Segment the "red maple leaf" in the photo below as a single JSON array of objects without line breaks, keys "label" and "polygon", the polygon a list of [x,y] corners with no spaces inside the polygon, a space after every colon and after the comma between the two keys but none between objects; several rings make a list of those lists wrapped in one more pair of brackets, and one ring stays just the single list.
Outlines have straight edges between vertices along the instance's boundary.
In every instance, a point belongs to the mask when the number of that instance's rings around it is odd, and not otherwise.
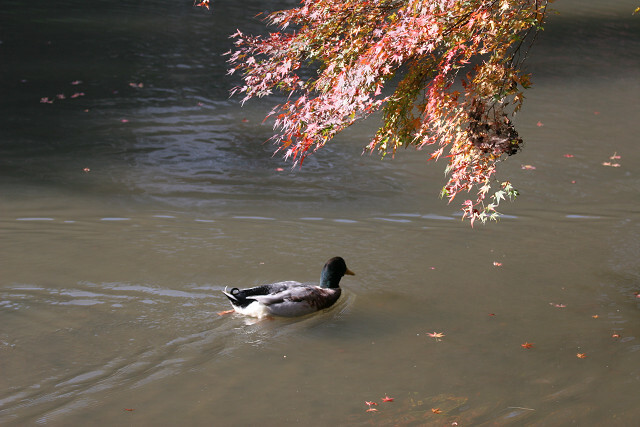
[{"label": "red maple leaf", "polygon": [[382,402],[393,402],[394,400],[395,399],[388,396],[386,394],[385,397],[382,398]]},{"label": "red maple leaf", "polygon": [[525,349],[529,349],[533,347],[533,343],[526,342],[522,344],[521,343],[521,347]]}]

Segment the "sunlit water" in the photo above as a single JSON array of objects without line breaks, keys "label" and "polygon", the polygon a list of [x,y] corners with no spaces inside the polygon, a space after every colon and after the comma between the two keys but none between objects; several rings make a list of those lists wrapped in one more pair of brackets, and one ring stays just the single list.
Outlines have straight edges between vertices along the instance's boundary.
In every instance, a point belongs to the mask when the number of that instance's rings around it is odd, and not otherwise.
[{"label": "sunlit water", "polygon": [[[639,356],[640,226],[637,127],[640,116],[640,21],[630,15],[636,2],[557,2],[561,15],[552,17],[529,61],[535,84],[516,122],[527,143],[524,151],[501,165],[499,178],[510,179],[522,193],[516,203],[505,205],[501,223],[471,228],[458,215],[457,206],[438,199],[444,165],[426,163],[427,154],[409,150],[390,160],[360,154],[376,123],[358,125],[294,170],[265,142],[272,129],[261,120],[276,100],[252,101],[242,108],[226,94],[237,81],[225,76],[224,52],[232,46],[226,36],[239,27],[252,32],[262,31],[256,13],[298,2],[215,2],[213,14],[191,8],[191,2],[67,2],[26,7],[20,2],[7,2],[0,18],[0,64],[2,95],[0,105],[0,425],[453,425],[633,425],[638,421]],[[220,291],[226,286],[250,286],[284,280],[317,281],[325,260],[340,254],[358,275],[343,278],[344,295],[335,307],[311,317],[257,321],[219,313],[230,306]],[[365,401],[378,403],[370,413]],[[442,332],[440,340],[426,334]]]}]

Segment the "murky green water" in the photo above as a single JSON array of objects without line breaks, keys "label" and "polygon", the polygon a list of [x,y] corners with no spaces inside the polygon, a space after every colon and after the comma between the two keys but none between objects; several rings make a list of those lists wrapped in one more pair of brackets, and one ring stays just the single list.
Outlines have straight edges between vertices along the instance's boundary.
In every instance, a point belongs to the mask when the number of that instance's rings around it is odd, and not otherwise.
[{"label": "murky green water", "polygon": [[[638,418],[639,356],[640,226],[637,123],[640,119],[640,18],[630,16],[637,2],[556,2],[561,14],[551,19],[529,61],[535,84],[517,121],[527,146],[501,166],[499,178],[510,178],[522,194],[500,223],[472,229],[438,197],[444,164],[428,164],[424,153],[405,151],[389,162],[360,154],[376,123],[359,125],[293,171],[266,143],[271,127],[261,121],[275,100],[252,101],[243,108],[226,94],[235,81],[225,76],[224,52],[231,48],[227,36],[238,27],[258,33],[262,24],[252,16],[266,8],[292,5],[296,2],[216,2],[213,15],[191,8],[191,1],[39,3],[26,7],[20,2],[4,2],[0,20],[0,425],[453,425],[634,425]],[[220,289],[286,280],[316,281],[325,260],[340,254],[358,276],[343,278],[344,295],[335,308],[311,317],[253,322],[216,313],[230,308]],[[376,401],[378,412],[367,412],[365,401]],[[426,334],[444,332],[440,341]]]}]

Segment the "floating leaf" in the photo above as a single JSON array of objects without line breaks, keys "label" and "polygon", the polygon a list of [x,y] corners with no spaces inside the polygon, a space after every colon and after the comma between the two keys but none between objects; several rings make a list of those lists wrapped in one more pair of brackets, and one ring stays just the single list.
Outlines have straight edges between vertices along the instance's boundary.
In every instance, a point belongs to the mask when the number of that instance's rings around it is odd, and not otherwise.
[{"label": "floating leaf", "polygon": [[533,347],[535,345],[532,343],[526,342],[522,344],[521,343],[521,347],[525,349],[529,349]]},{"label": "floating leaf", "polygon": [[443,412],[438,408],[431,408],[431,411],[435,414],[440,414]]},{"label": "floating leaf", "polygon": [[382,402],[393,402],[394,400],[395,399],[388,396],[386,394],[385,397],[382,398]]},{"label": "floating leaf", "polygon": [[577,353],[576,356],[581,359],[583,359],[587,357],[585,353]]},{"label": "floating leaf", "polygon": [[445,334],[441,332],[440,333],[435,332],[431,333],[427,333],[428,336],[436,339],[436,341],[441,341],[440,337],[441,338],[445,336]]}]

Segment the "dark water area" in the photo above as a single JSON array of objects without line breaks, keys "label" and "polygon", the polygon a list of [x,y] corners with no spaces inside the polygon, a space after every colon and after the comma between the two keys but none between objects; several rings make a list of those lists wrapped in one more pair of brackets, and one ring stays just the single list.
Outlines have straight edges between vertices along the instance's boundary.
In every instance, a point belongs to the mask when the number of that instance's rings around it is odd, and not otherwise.
[{"label": "dark water area", "polygon": [[[228,95],[238,77],[228,76],[224,53],[233,47],[228,36],[238,28],[250,34],[266,31],[257,13],[297,5],[297,1],[215,2],[210,13],[186,1],[3,1],[0,11],[0,425],[378,425],[635,425],[640,414],[637,404],[640,345],[640,187],[637,124],[640,118],[640,17],[631,15],[638,2],[558,1],[527,62],[535,83],[515,121],[526,148],[499,166],[498,179],[511,181],[521,193],[515,203],[503,205],[501,222],[473,228],[461,221],[457,206],[438,199],[445,163],[427,163],[427,152],[403,150],[392,161],[361,153],[376,128],[375,119],[353,127],[293,170],[267,141],[273,129],[263,119],[279,97],[240,103]],[[343,295],[335,307],[311,317],[254,321],[217,313],[230,307],[220,290],[286,280],[316,281],[325,260],[340,254],[358,275],[342,279]],[[376,401],[378,412],[367,412],[365,401]]]}]

